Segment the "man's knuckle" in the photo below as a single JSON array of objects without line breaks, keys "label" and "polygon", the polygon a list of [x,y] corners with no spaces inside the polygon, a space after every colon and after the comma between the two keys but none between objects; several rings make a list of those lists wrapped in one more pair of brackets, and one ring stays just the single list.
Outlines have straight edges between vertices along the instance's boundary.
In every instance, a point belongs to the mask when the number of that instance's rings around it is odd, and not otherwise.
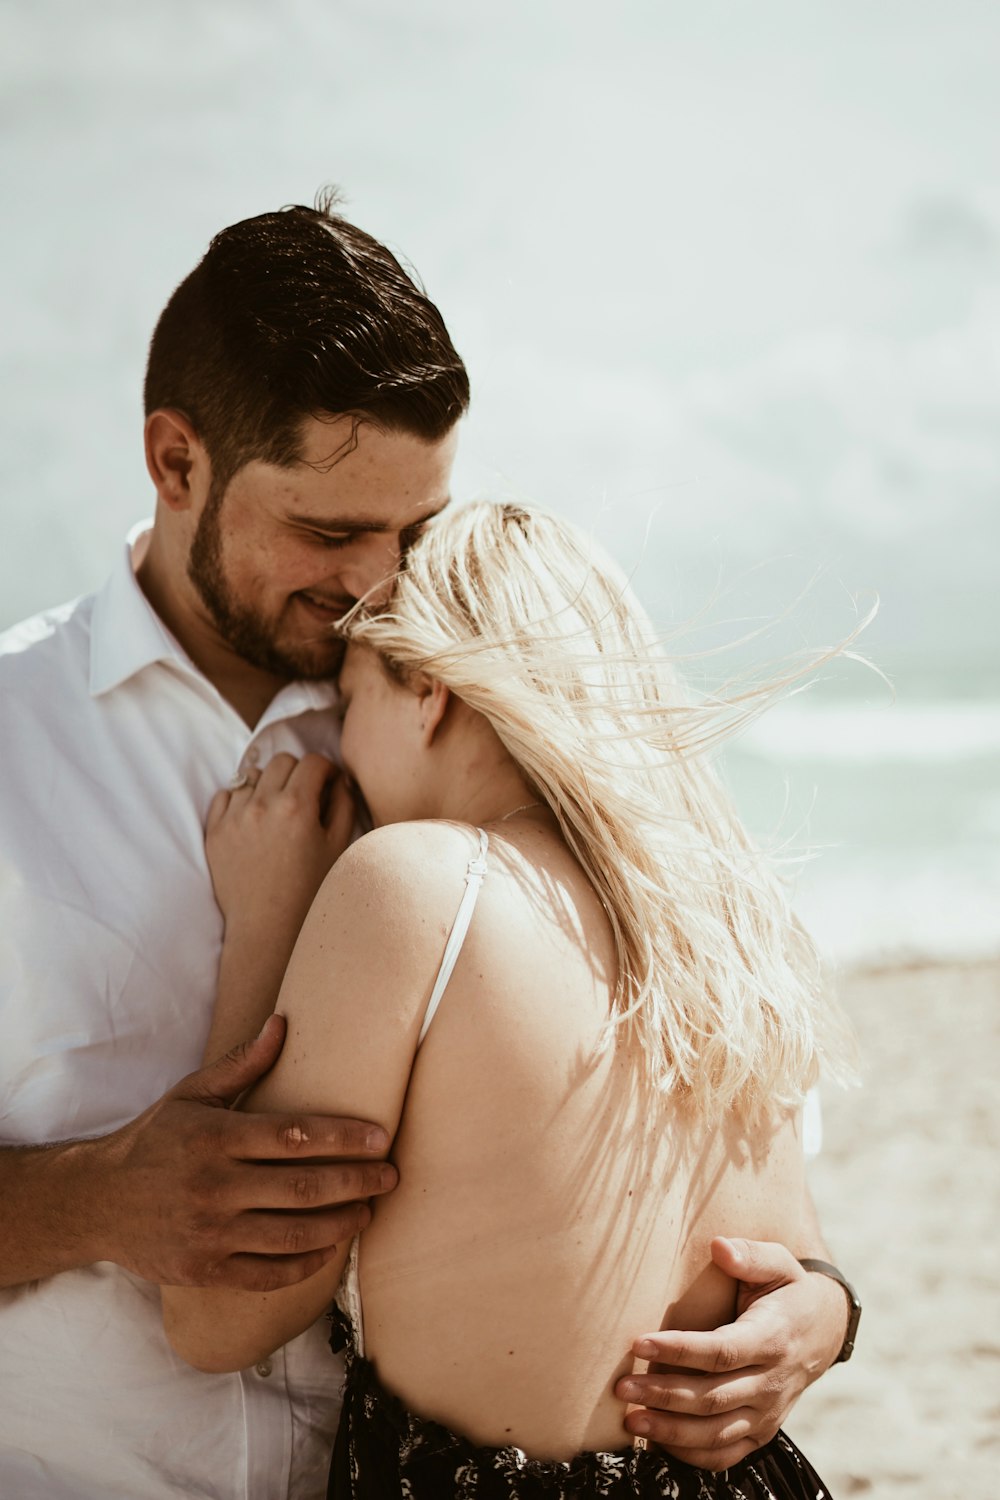
[{"label": "man's knuckle", "polygon": [[384,1168],[380,1162],[366,1165],[362,1170],[361,1179],[361,1195],[366,1196],[378,1193],[382,1188]]},{"label": "man's knuckle", "polygon": [[278,1141],[283,1150],[290,1152],[296,1151],[306,1146],[309,1140],[309,1132],[304,1122],[300,1119],[293,1118],[284,1120],[278,1125]]},{"label": "man's knuckle", "polygon": [[186,1286],[196,1286],[206,1284],[203,1279],[206,1273],[206,1267],[200,1258],[193,1254],[187,1253],[179,1257],[177,1265],[178,1284]]},{"label": "man's knuckle", "polygon": [[277,1261],[264,1263],[258,1273],[258,1291],[269,1292],[279,1290],[290,1283],[285,1270]]},{"label": "man's knuckle", "polygon": [[674,1410],[674,1394],[671,1388],[653,1384],[644,1390],[644,1399],[647,1404],[662,1412],[670,1412]]},{"label": "man's knuckle", "polygon": [[741,1355],[738,1346],[731,1341],[725,1340],[720,1344],[715,1357],[715,1370],[722,1372],[730,1372],[740,1367],[741,1363]]},{"label": "man's knuckle", "polygon": [[307,1242],[307,1228],[301,1221],[295,1220],[285,1226],[281,1238],[281,1245],[285,1254],[294,1255],[302,1252]]},{"label": "man's knuckle", "polygon": [[298,1204],[310,1207],[318,1202],[320,1195],[318,1178],[314,1172],[295,1173],[291,1178],[290,1186],[292,1196]]},{"label": "man's knuckle", "polygon": [[673,1445],[677,1445],[682,1434],[676,1419],[657,1411],[648,1411],[644,1414],[650,1425],[649,1437],[656,1443],[668,1448]]},{"label": "man's knuckle", "polygon": [[773,1440],[780,1428],[780,1417],[772,1413],[766,1416],[756,1427],[754,1434],[756,1438],[756,1446],[760,1446]]},{"label": "man's knuckle", "polygon": [[721,1423],[716,1434],[717,1444],[730,1446],[751,1438],[756,1425],[746,1417],[738,1417]]},{"label": "man's knuckle", "polygon": [[229,1123],[226,1111],[213,1109],[203,1111],[207,1118],[188,1122],[183,1138],[183,1144],[188,1149],[192,1149],[198,1157],[212,1159],[224,1154],[228,1138],[227,1127]]},{"label": "man's knuckle", "polygon": [[716,1416],[724,1413],[730,1409],[730,1398],[724,1387],[710,1386],[703,1394],[701,1398],[701,1406],[705,1416]]},{"label": "man's knuckle", "polygon": [[214,1227],[225,1213],[229,1198],[230,1184],[226,1177],[214,1170],[201,1170],[193,1173],[189,1184],[192,1207],[191,1224],[201,1232]]}]

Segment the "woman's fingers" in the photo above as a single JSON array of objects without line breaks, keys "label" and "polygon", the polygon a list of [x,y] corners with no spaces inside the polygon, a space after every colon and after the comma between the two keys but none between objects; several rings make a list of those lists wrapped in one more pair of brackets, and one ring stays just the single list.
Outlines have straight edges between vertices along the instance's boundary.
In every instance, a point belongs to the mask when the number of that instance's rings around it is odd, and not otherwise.
[{"label": "woman's fingers", "polygon": [[206,834],[211,833],[221,820],[229,806],[231,794],[228,789],[223,789],[214,795],[210,804],[206,821]]},{"label": "woman's fingers", "polygon": [[329,794],[325,822],[328,843],[337,859],[352,841],[358,819],[358,810],[347,778],[342,772],[329,786]]},{"label": "woman's fingers", "polygon": [[269,760],[262,772],[251,768],[246,772],[247,778],[257,794],[268,796],[276,794],[284,789],[297,769],[301,765],[301,761],[289,752],[280,752]]},{"label": "woman's fingers", "polygon": [[325,799],[325,792],[329,783],[341,774],[336,766],[331,760],[317,753],[310,753],[302,757],[295,766],[287,782],[287,789],[318,808]]}]

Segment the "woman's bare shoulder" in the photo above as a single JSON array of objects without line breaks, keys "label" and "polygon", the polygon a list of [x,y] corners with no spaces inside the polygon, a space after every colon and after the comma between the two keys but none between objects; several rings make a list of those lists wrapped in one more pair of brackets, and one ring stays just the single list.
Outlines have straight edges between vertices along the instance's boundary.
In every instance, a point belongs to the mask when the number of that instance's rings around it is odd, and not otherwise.
[{"label": "woman's bare shoulder", "polygon": [[439,903],[453,904],[456,894],[462,890],[467,865],[477,850],[477,833],[471,826],[438,820],[420,820],[382,825],[357,840],[343,854],[329,874],[317,898],[316,909],[336,907],[341,914],[350,913],[366,926],[373,920],[380,920],[390,909],[396,924],[435,915]]},{"label": "woman's bare shoulder", "polygon": [[[474,832],[459,825],[426,821],[383,826],[355,841],[331,870],[310,911],[290,963],[279,1004],[288,1015],[321,1013],[336,1016],[338,1025],[348,1025],[355,1014],[365,1014],[369,1028],[378,1016],[406,1029],[442,953],[442,933],[446,934],[464,889],[465,869],[477,846]],[[365,1005],[357,1012],[353,993],[360,988],[364,991]]]}]

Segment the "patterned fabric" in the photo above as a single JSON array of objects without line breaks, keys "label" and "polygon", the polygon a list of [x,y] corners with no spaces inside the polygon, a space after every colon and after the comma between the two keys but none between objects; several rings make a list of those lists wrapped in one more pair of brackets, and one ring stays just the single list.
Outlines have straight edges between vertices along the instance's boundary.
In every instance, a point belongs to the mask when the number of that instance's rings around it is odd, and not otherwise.
[{"label": "patterned fabric", "polygon": [[347,1346],[347,1373],[344,1401],[328,1486],[328,1500],[513,1500],[559,1500],[627,1500],[667,1496],[671,1500],[829,1500],[829,1493],[805,1458],[783,1433],[741,1464],[721,1474],[695,1468],[663,1454],[626,1449],[618,1452],[582,1452],[567,1462],[533,1461],[516,1447],[484,1448],[434,1422],[417,1416],[380,1385],[372,1363],[354,1351],[350,1323],[337,1311],[331,1345],[336,1351]]}]

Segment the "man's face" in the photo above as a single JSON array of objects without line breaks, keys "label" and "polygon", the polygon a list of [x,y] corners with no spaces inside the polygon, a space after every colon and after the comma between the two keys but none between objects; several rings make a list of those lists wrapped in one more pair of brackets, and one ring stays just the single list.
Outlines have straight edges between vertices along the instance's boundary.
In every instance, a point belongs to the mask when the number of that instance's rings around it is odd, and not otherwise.
[{"label": "man's face", "polygon": [[301,460],[286,469],[254,459],[236,473],[222,495],[210,494],[199,520],[188,558],[188,573],[219,635],[242,659],[267,672],[286,678],[324,678],[336,672],[344,650],[329,628],[362,596],[393,576],[403,550],[423,524],[446,505],[458,431],[432,443],[405,432],[380,430],[369,422],[342,415],[331,419],[307,418],[302,426]]}]

